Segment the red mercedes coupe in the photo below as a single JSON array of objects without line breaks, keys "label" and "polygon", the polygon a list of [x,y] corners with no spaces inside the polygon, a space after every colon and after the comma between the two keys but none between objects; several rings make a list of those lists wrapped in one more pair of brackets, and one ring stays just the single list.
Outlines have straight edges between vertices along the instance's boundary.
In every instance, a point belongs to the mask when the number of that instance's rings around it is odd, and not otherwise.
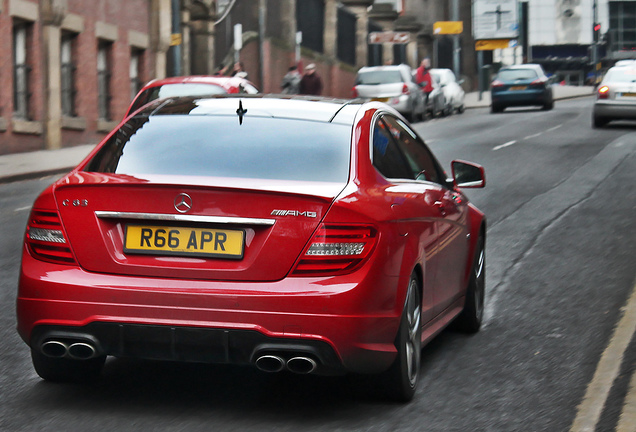
[{"label": "red mercedes coupe", "polygon": [[384,104],[302,97],[222,96],[167,98],[151,102],[122,122],[78,167],[45,190],[34,203],[26,230],[17,302],[18,332],[31,349],[33,365],[42,378],[54,381],[82,380],[98,376],[107,356],[253,366],[267,372],[334,374],[350,373],[377,374],[390,398],[406,402],[413,397],[420,376],[421,347],[451,322],[468,333],[479,330],[484,306],[486,217],[459,190],[486,185],[481,166],[454,160],[450,179],[421,138],[398,112]]}]

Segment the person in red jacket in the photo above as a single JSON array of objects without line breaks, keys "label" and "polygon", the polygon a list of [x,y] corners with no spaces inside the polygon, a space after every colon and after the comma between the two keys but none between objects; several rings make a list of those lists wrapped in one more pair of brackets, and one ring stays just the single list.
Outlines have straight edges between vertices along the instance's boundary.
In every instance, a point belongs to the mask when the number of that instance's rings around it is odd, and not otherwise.
[{"label": "person in red jacket", "polygon": [[299,94],[306,95],[321,95],[322,89],[322,81],[319,75],[315,72],[316,65],[312,63],[305,68],[305,72],[300,82],[299,90]]},{"label": "person in red jacket", "polygon": [[426,104],[428,104],[429,95],[433,90],[432,78],[429,71],[430,67],[430,58],[424,58],[421,63],[416,72],[416,82],[422,89],[426,97]]}]

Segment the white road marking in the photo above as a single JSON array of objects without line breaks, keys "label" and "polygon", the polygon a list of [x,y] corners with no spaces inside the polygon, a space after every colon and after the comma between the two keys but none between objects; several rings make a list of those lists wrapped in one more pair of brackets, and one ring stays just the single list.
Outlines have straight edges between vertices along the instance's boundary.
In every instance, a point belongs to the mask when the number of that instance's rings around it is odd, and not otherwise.
[{"label": "white road marking", "polygon": [[546,129],[546,133],[549,132],[551,132],[561,127],[563,125],[561,124],[562,125],[558,125],[547,130]]},{"label": "white road marking", "polygon": [[628,392],[625,398],[625,401],[616,432],[633,432],[636,424],[636,372],[632,376]]},{"label": "white road marking", "polygon": [[538,137],[542,135],[544,133],[542,132],[539,133],[524,137],[523,140],[526,140]]},{"label": "white road marking", "polygon": [[32,209],[31,208],[31,206],[25,206],[27,207],[23,207],[15,209],[14,212],[20,212],[28,210]]},{"label": "white road marking", "polygon": [[[624,309],[624,313],[616,328],[608,346],[603,353],[599,362],[592,381],[589,383],[583,400],[577,409],[577,415],[571,428],[570,432],[594,432],[613,384],[620,370],[624,354],[636,330],[636,282],[629,299]],[[634,398],[633,394],[628,396],[628,401]]]},{"label": "white road marking", "polygon": [[494,146],[493,151],[494,151],[510,146],[516,144],[517,142],[518,141],[514,140],[495,147]]}]

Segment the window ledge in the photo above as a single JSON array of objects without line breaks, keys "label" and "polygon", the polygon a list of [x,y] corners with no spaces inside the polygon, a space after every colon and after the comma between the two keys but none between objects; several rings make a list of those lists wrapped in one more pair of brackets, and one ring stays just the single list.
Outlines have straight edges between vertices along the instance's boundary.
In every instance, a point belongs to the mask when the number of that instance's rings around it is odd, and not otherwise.
[{"label": "window ledge", "polygon": [[34,121],[26,120],[18,118],[12,118],[12,129],[14,133],[28,134],[37,135],[41,135],[43,132],[43,126],[42,122],[38,121]]},{"label": "window ledge", "polygon": [[86,129],[86,119],[83,117],[77,117],[63,116],[61,122],[61,127],[64,129],[83,131]]},{"label": "window ledge", "polygon": [[97,122],[97,131],[100,132],[110,133],[119,123],[116,121],[112,121],[100,119],[98,119]]},{"label": "window ledge", "polygon": [[0,117],[0,132],[5,132],[7,128],[7,124],[5,119],[4,117]]}]

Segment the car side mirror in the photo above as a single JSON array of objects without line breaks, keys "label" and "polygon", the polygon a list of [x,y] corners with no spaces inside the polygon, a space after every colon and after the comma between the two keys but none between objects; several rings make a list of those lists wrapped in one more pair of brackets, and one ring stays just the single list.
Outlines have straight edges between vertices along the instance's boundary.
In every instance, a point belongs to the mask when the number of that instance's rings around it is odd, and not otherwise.
[{"label": "car side mirror", "polygon": [[485,172],[482,166],[469,162],[458,160],[453,160],[451,164],[453,179],[456,186],[462,188],[484,188],[486,183],[485,176]]}]

